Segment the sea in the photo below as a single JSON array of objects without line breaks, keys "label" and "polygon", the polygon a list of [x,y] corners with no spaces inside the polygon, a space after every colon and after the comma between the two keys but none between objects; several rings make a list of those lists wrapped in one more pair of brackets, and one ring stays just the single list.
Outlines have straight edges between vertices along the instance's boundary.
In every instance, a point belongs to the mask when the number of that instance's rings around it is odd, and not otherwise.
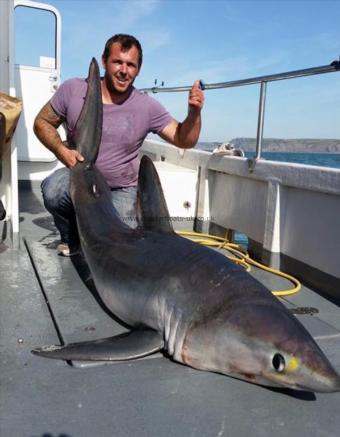
[{"label": "sea", "polygon": [[[336,153],[324,152],[320,153],[316,152],[311,153],[297,152],[275,152],[263,151],[261,157],[268,160],[286,162],[290,162],[310,165],[335,168],[340,168],[340,153]],[[198,143],[196,147],[199,149],[207,151],[211,151],[215,148],[217,143],[201,142],[203,143]],[[255,156],[255,152],[245,152],[246,158],[251,158]]]},{"label": "sea", "polygon": [[[262,157],[267,160],[288,162],[304,164],[324,167],[339,168],[340,170],[340,153],[307,153],[277,152],[263,152]],[[246,152],[246,157],[253,157],[255,156],[253,152]]]}]

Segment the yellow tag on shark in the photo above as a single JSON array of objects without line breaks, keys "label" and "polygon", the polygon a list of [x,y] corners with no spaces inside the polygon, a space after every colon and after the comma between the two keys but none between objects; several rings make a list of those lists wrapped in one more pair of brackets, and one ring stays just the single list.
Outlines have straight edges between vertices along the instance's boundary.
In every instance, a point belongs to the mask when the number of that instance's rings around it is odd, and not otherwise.
[{"label": "yellow tag on shark", "polygon": [[293,355],[289,362],[287,368],[288,371],[292,371],[296,370],[299,366],[299,360],[294,356]]}]

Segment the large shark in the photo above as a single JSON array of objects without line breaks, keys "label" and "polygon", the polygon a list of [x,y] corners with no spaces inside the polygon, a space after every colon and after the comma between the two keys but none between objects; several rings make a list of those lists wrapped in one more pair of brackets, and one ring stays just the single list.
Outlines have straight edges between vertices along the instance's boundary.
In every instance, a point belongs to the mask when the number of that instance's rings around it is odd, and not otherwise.
[{"label": "large shark", "polygon": [[112,204],[110,190],[95,163],[101,138],[102,110],[99,70],[94,58],[90,65],[87,94],[77,126],[77,146],[86,159],[71,170],[71,196],[75,208],[82,249],[87,261],[100,297],[109,310],[131,328],[130,332],[110,338],[61,346],[50,346],[36,349],[32,352],[45,357],[69,360],[117,361],[136,359],[163,350],[176,361],[198,369],[220,373],[258,384],[321,392],[332,392],[340,390],[340,378],[311,336],[300,323],[271,292],[242,268],[234,264],[221,254],[176,235],[172,227],[159,179],[151,160],[144,156],[141,161],[138,184],[137,208],[138,228],[132,229],[120,218]]}]

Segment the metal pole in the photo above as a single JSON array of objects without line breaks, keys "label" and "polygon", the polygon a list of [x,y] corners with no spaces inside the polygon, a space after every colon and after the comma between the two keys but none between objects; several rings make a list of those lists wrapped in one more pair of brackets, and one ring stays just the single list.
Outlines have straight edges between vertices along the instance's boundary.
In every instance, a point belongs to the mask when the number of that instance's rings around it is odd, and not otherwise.
[{"label": "metal pole", "polygon": [[[204,84],[204,90],[224,88],[235,87],[239,86],[255,84],[265,82],[270,82],[279,80],[290,79],[300,77],[309,76],[340,71],[340,61],[334,61],[329,65],[316,67],[288,72],[281,73],[269,75],[246,79],[218,83],[208,84]],[[189,91],[191,88],[191,86],[184,86],[180,87],[160,87],[144,88],[139,91],[146,92],[158,93],[161,92],[180,92]]]},{"label": "metal pole", "polygon": [[256,154],[255,158],[256,160],[261,158],[262,146],[263,135],[264,119],[265,108],[266,94],[266,89],[267,83],[265,82],[261,82],[260,91],[259,105],[258,118],[257,132],[256,147]]}]

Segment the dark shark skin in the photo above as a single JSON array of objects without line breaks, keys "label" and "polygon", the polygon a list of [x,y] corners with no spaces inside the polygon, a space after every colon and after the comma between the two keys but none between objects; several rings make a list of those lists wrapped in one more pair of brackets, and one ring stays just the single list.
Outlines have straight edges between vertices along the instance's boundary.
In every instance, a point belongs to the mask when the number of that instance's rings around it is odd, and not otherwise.
[{"label": "dark shark skin", "polygon": [[82,248],[101,299],[111,312],[131,327],[130,333],[106,339],[63,346],[53,346],[36,349],[31,352],[45,357],[69,360],[117,361],[135,359],[163,349],[175,360],[198,369],[216,372],[259,384],[320,392],[340,391],[340,378],[308,332],[271,292],[244,270],[217,252],[189,241],[175,234],[173,230],[157,173],[150,158],[142,157],[138,185],[138,229],[131,229],[118,216],[112,204],[110,190],[94,163],[100,142],[101,102],[98,67],[93,59],[90,67],[89,88],[95,91],[87,94],[78,128],[82,131],[86,123],[87,134],[80,137],[78,147],[87,159],[71,170],[71,194],[76,213]]}]

